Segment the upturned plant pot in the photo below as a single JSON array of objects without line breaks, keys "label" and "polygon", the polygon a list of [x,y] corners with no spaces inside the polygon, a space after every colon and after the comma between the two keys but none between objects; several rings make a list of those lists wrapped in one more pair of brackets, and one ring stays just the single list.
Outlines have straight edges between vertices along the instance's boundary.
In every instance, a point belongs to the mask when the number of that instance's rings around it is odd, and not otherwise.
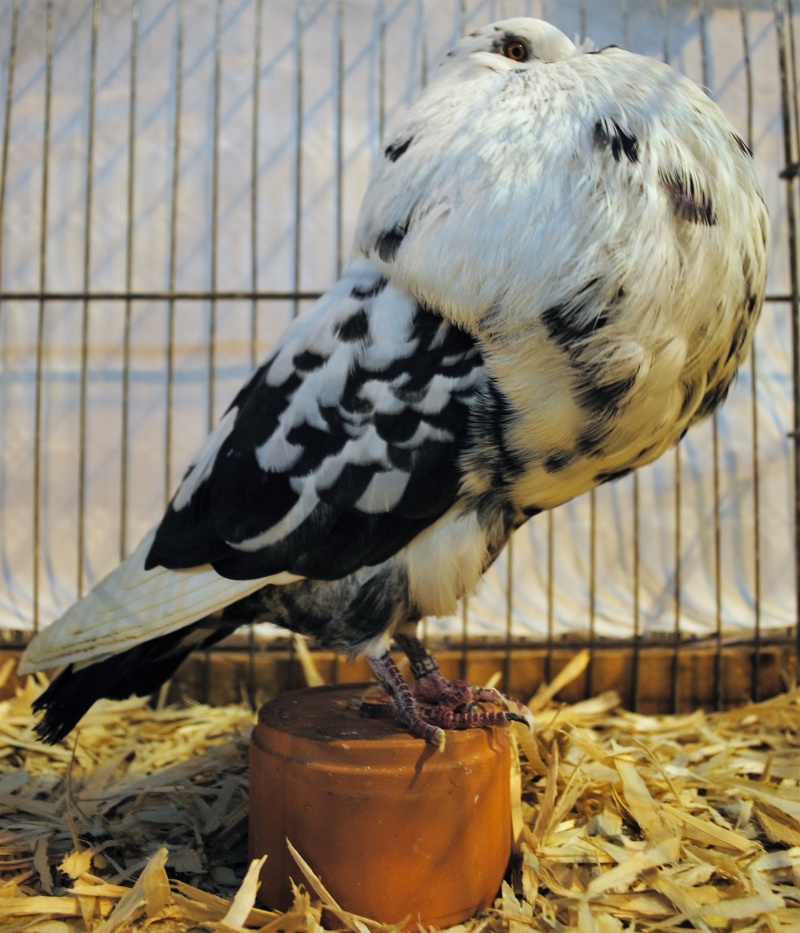
[{"label": "upturned plant pot", "polygon": [[283,911],[292,904],[291,882],[304,883],[303,875],[287,848],[288,839],[343,909],[383,922],[447,926],[463,921],[492,904],[508,864],[512,841],[510,789],[511,739],[504,728],[447,730],[444,752],[403,732],[388,706],[372,718],[359,714],[359,701],[369,684],[343,685],[299,690],[279,696],[261,709],[250,747],[250,858],[269,855],[261,873],[260,902]]}]

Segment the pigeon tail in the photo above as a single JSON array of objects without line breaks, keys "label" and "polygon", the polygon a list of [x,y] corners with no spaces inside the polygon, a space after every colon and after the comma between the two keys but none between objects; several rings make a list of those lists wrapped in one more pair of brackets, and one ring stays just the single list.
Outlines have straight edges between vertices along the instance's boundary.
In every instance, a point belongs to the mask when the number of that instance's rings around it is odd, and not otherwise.
[{"label": "pigeon tail", "polygon": [[34,729],[41,740],[49,744],[57,743],[68,734],[97,700],[104,698],[120,700],[133,696],[147,696],[153,693],[172,676],[175,670],[192,650],[209,646],[230,634],[236,626],[215,623],[205,635],[203,630],[209,628],[208,623],[202,622],[154,639],[102,660],[76,669],[73,663],[64,668],[33,704],[34,712],[43,714]]}]

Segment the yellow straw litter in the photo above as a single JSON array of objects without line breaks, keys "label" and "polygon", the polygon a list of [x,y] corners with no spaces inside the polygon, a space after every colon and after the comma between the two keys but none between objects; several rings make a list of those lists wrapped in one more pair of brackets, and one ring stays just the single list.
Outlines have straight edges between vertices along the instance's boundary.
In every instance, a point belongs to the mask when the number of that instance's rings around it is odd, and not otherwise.
[{"label": "yellow straw litter", "polygon": [[[623,711],[612,693],[564,707],[553,702],[556,684],[540,690],[530,703],[538,721],[534,735],[515,723],[520,762],[514,775],[516,847],[509,870],[492,909],[457,928],[465,933],[542,931],[588,933],[680,930],[800,933],[800,690],[728,712],[655,717]],[[31,677],[13,698],[0,704],[0,929],[22,933],[126,933],[130,931],[216,933],[317,931],[324,927],[362,932],[389,928],[345,911],[298,855],[298,885],[292,910],[282,915],[255,906],[259,863],[247,864],[247,747],[254,716],[245,706],[150,708],[145,700],[96,704],[74,736],[52,748],[35,739],[30,705],[43,686]],[[580,657],[561,678],[562,683],[586,661]]]}]

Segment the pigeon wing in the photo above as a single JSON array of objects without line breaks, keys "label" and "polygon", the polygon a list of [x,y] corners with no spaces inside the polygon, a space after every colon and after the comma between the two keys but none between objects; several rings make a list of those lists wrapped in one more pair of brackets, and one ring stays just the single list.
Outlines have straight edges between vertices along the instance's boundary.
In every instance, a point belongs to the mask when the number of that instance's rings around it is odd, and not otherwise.
[{"label": "pigeon wing", "polygon": [[287,330],[276,349],[243,387],[190,466],[159,527],[147,536],[135,553],[55,623],[32,640],[24,658],[24,671],[72,661],[83,665],[182,628],[269,583],[284,583],[303,577],[333,580],[388,559],[449,509],[459,496],[459,459],[467,443],[470,414],[487,381],[481,356],[472,337],[390,286],[366,263],[359,264]]}]

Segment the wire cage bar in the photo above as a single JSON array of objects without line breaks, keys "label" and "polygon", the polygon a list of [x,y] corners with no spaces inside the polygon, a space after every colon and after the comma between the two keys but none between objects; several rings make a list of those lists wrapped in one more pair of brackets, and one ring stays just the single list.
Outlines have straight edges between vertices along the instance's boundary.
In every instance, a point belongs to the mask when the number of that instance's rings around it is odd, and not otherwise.
[{"label": "wire cage bar", "polygon": [[[500,670],[506,690],[524,692],[553,677],[578,650],[588,649],[588,666],[572,689],[586,695],[613,686],[633,708],[664,710],[756,700],[798,681],[800,586],[800,337],[798,330],[797,209],[800,138],[794,5],[788,0],[517,2],[398,0],[99,0],[14,0],[0,8],[0,367],[0,643],[11,654],[124,557],[159,516],[195,448],[286,322],[314,301],[343,270],[370,164],[392,122],[423,86],[441,54],[467,27],[514,15],[535,15],[603,44],[614,42],[671,62],[716,96],[756,155],[772,217],[775,249],[764,323],[729,406],[659,463],[536,520],[513,540],[478,595],[464,599],[458,618],[422,624],[453,674],[477,679]],[[175,690],[216,696],[281,688],[301,677],[292,641],[267,626],[235,637],[185,666]],[[319,656],[331,679],[363,677],[340,657]]]}]

